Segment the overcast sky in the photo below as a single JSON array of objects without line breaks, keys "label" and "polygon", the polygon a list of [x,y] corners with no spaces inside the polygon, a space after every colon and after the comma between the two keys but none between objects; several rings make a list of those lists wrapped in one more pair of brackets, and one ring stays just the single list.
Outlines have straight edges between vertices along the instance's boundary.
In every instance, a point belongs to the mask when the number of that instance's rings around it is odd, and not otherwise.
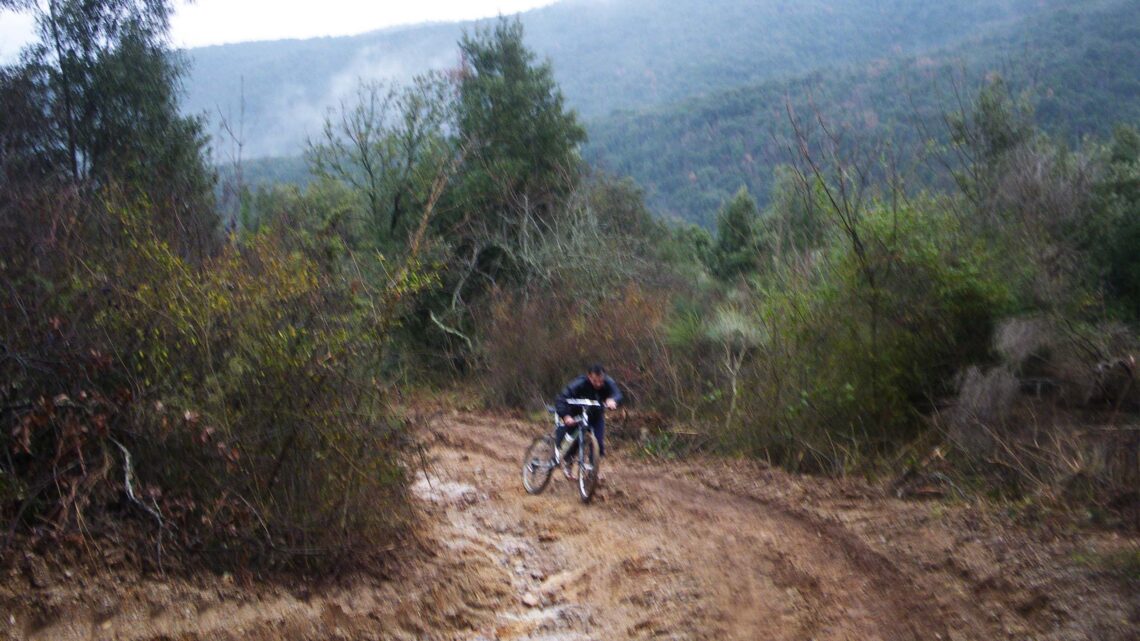
[{"label": "overcast sky", "polygon": [[[192,47],[243,41],[358,34],[386,27],[432,21],[457,21],[513,13],[550,4],[556,0],[233,0],[198,0],[192,4],[179,0],[174,0],[176,13],[172,20],[172,42],[177,47]],[[0,62],[12,62],[20,47],[28,41],[33,25],[27,17],[0,10]]]}]

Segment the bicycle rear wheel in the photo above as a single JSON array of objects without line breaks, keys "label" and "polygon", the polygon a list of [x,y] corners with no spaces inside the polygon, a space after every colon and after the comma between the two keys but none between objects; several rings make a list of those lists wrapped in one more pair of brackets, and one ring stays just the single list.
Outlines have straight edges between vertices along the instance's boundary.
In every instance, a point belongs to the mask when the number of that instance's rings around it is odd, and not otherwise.
[{"label": "bicycle rear wheel", "polygon": [[549,483],[554,465],[554,455],[555,451],[553,438],[548,435],[535,438],[527,450],[522,465],[522,479],[524,487],[529,494],[540,494]]},{"label": "bicycle rear wheel", "polygon": [[580,501],[587,504],[592,498],[596,490],[601,459],[598,442],[592,433],[586,433],[582,445],[582,454],[579,464],[579,476],[578,480]]}]

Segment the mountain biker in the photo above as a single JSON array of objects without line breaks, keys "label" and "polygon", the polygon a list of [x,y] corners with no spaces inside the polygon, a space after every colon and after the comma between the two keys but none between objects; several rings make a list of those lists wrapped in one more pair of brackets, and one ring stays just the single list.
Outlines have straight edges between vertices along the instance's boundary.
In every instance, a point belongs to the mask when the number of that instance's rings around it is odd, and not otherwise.
[{"label": "mountain biker", "polygon": [[[555,443],[560,445],[567,432],[577,423],[572,413],[572,407],[566,402],[570,399],[588,399],[601,403],[603,407],[587,407],[588,419],[598,442],[600,456],[605,456],[604,433],[604,409],[616,409],[618,404],[623,400],[623,396],[615,381],[607,375],[601,363],[589,366],[587,373],[576,378],[569,383],[556,398],[555,406],[557,414],[561,417],[561,424],[556,428]],[[564,474],[570,476],[569,468],[563,465]]]}]

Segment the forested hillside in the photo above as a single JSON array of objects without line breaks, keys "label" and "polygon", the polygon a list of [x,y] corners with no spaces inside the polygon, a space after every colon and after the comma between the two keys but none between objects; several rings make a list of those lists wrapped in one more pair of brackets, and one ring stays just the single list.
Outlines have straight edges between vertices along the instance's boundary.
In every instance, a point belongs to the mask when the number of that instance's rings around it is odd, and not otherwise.
[{"label": "forested hillside", "polygon": [[[876,3],[870,11],[858,0],[761,1],[721,0],[570,0],[520,15],[530,43],[539,56],[549,58],[569,105],[589,121],[619,109],[638,110],[729,88],[891,56],[912,55],[946,46],[1008,25],[1060,2],[1024,0],[961,0],[951,3],[892,0]],[[385,30],[354,37],[238,44],[190,50],[186,108],[191,113],[206,112],[216,123],[219,113],[235,125],[241,120],[247,155],[292,155],[300,152],[306,135],[315,134],[326,111],[350,94],[360,79],[410,79],[415,73],[458,66],[457,38],[480,23],[452,23]]]},{"label": "forested hillside", "polygon": [[945,143],[948,132],[942,120],[945,113],[958,107],[963,93],[974,91],[984,79],[1000,74],[1037,114],[1039,123],[1046,130],[1074,143],[1089,135],[1107,136],[1115,122],[1140,123],[1140,2],[1089,2],[1039,15],[953,48],[920,56],[884,58],[835,70],[827,68],[795,79],[771,81],[641,113],[618,114],[590,121],[587,158],[615,174],[632,176],[646,189],[648,202],[656,212],[709,226],[717,209],[741,186],[746,186],[762,203],[768,201],[775,167],[791,159],[789,105],[806,121],[820,117],[842,134],[850,145],[908,147],[914,152],[931,138]]},{"label": "forested hillside", "polygon": [[[950,6],[899,0],[866,13],[855,2],[743,3],[726,0],[705,4],[677,0],[661,3],[578,0],[522,14],[534,50],[550,57],[569,105],[583,115],[589,136],[583,154],[608,172],[634,177],[645,190],[652,210],[667,217],[710,225],[717,209],[742,185],[766,203],[775,167],[788,161],[788,100],[804,115],[817,114],[844,131],[848,141],[870,147],[889,139],[895,147],[946,139],[940,115],[955,106],[956,94],[975,87],[990,74],[999,73],[1038,110],[1042,128],[1075,141],[1088,134],[1107,135],[1107,123],[1140,121],[1140,3],[1124,0],[1100,0],[1085,3],[969,2]],[[214,160],[223,164],[236,159],[239,140],[246,159],[266,153],[300,155],[305,130],[314,135],[326,113],[366,77],[409,77],[421,69],[454,66],[460,60],[453,42],[465,25],[430,25],[345,38],[246,44],[193,50],[188,110],[206,110],[216,120],[222,115],[240,135],[218,135]],[[254,182],[308,180],[298,160],[266,160],[247,165],[246,178]]]}]

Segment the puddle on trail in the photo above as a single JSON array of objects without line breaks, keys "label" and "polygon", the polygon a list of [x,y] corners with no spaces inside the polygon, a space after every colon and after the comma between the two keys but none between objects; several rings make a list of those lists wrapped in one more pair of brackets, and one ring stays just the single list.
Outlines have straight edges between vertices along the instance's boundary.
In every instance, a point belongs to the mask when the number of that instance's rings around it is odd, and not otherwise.
[{"label": "puddle on trail", "polygon": [[490,562],[507,570],[514,598],[514,606],[495,613],[493,628],[472,632],[469,641],[589,641],[597,638],[595,622],[587,608],[567,600],[564,585],[569,574],[550,553],[550,540],[544,541],[490,505],[490,496],[473,485],[420,473],[411,488],[416,498],[445,510],[450,532],[443,542],[448,548],[465,550],[485,556]]},{"label": "puddle on trail", "polygon": [[431,478],[420,474],[411,488],[414,494],[419,498],[427,502],[444,505],[470,505],[487,499],[487,495],[478,491],[474,486],[468,484]]}]

